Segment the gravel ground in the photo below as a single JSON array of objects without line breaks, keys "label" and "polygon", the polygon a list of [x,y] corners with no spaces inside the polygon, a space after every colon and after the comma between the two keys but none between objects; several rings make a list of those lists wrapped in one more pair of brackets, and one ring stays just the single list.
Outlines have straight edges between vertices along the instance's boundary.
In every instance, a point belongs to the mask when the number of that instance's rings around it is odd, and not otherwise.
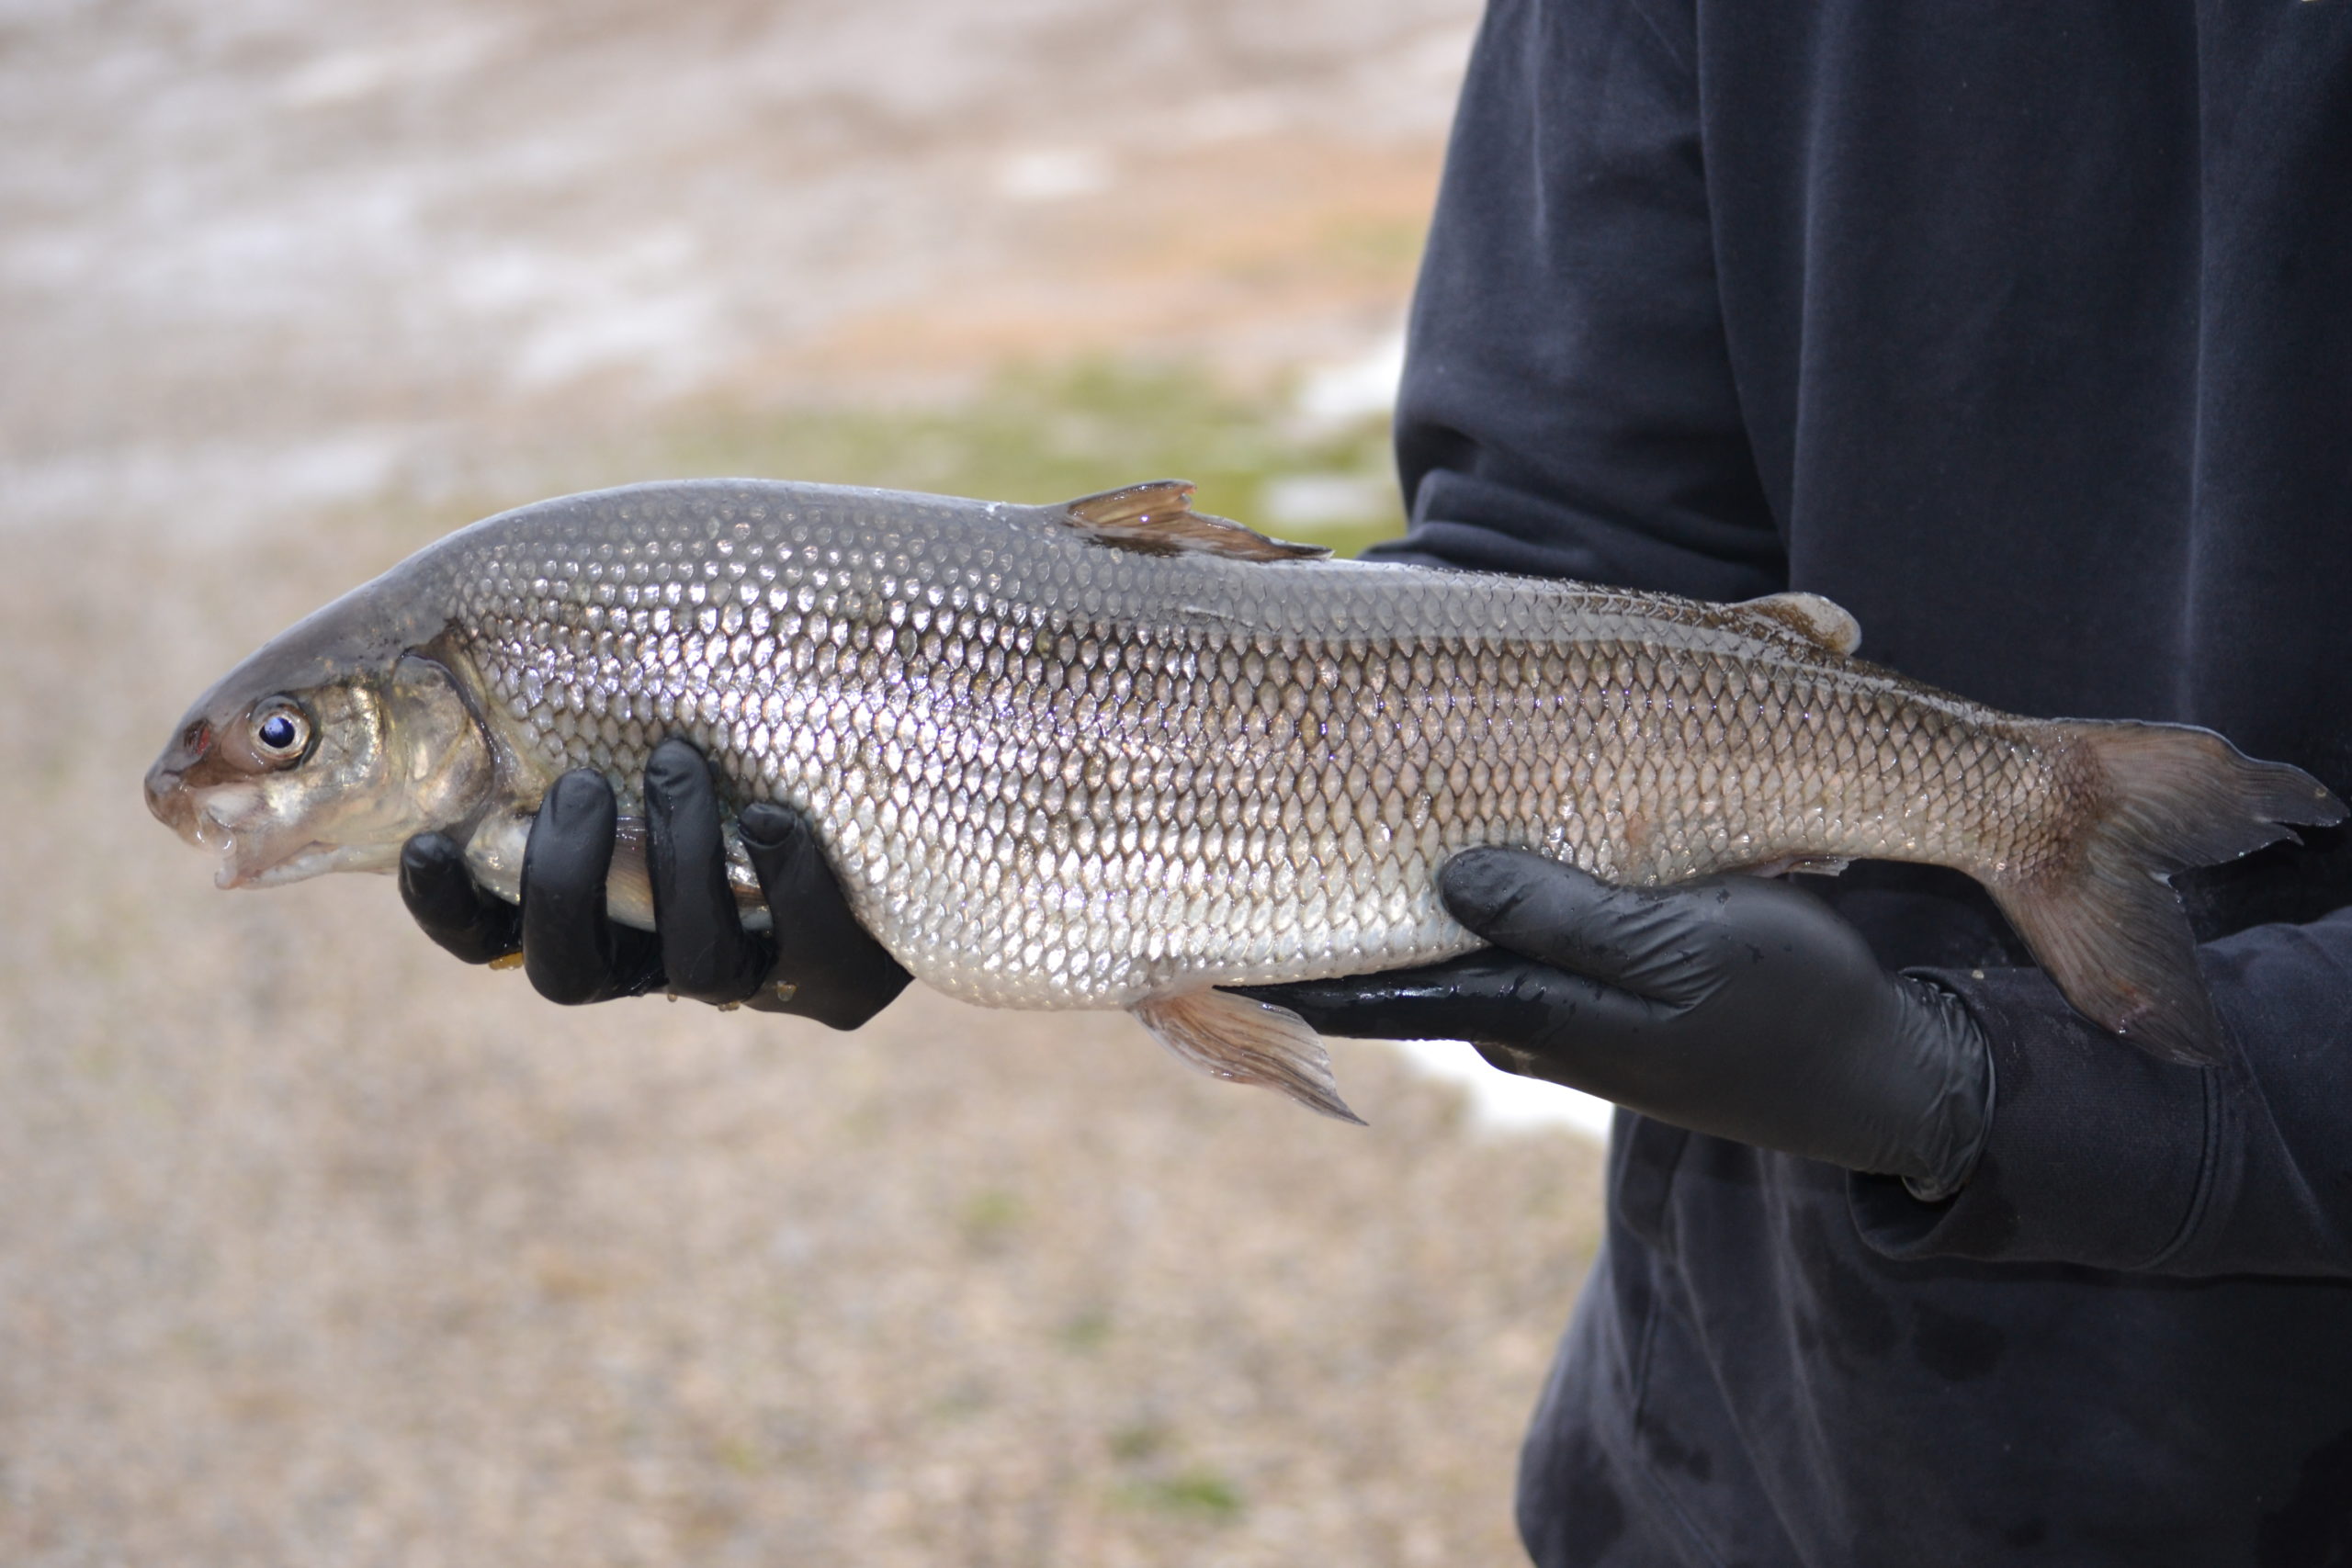
[{"label": "gravel ground", "polygon": [[1568,1132],[1482,1134],[1459,1099],[1377,1046],[1340,1046],[1341,1079],[1368,1132],[1184,1074],[1121,1016],[987,1014],[917,991],[859,1035],[651,1000],[558,1013],[511,976],[460,969],[418,939],[382,881],[345,877],[231,897],[141,809],[137,779],[188,697],[256,640],[479,508],[562,487],[647,428],[842,399],[960,395],[1006,363],[1111,351],[1180,354],[1242,384],[1360,352],[1395,323],[1470,13],[1458,0],[1292,0],[1282,6],[1102,0],[691,6],[19,2],[0,11],[0,1561],[9,1564],[1464,1563],[1519,1562],[1507,1503],[1519,1431],[1598,1233],[1598,1150]]}]

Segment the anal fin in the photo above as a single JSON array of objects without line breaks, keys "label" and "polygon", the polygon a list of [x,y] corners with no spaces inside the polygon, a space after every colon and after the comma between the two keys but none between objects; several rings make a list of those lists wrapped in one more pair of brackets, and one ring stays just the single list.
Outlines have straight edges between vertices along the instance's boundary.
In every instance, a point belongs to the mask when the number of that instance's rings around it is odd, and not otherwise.
[{"label": "anal fin", "polygon": [[1190,1066],[1221,1079],[1272,1088],[1311,1110],[1344,1122],[1363,1124],[1339,1096],[1326,1049],[1318,1035],[1295,1012],[1213,988],[1142,1000],[1129,1010],[1167,1049]]}]

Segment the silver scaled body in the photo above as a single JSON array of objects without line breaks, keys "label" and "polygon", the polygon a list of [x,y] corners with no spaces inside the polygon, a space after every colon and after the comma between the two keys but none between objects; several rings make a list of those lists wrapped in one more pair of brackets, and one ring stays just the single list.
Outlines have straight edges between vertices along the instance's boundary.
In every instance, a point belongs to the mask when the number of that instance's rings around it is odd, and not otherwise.
[{"label": "silver scaled body", "polygon": [[673,733],[705,750],[732,799],[786,802],[815,821],[859,918],[912,973],[950,996],[1000,1008],[1115,1008],[1212,986],[1361,973],[1442,959],[1476,945],[1438,902],[1436,867],[1473,844],[1531,847],[1615,881],[1647,884],[1770,863],[1877,855],[2013,874],[2058,849],[2070,762],[2035,727],[1846,658],[1797,615],[1555,582],[1364,563],[1139,550],[1076,525],[1069,510],[784,483],[710,481],[639,487],[539,503],[452,536],[393,574],[447,608],[447,653],[469,668],[486,719],[538,784],[571,766],[601,769],[630,804],[649,750]]}]

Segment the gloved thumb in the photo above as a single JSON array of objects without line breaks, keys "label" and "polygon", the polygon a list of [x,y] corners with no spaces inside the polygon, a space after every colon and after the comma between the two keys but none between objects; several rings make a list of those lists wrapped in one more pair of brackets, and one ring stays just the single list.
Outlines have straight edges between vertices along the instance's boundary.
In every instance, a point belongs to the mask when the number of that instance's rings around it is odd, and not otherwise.
[{"label": "gloved thumb", "polygon": [[1660,890],[1614,886],[1561,862],[1520,849],[1476,849],[1456,855],[1440,872],[1439,891],[1450,912],[1475,934],[1524,958],[1672,1006],[1693,1006],[1711,993],[1721,981],[1724,944],[1717,908],[1730,897],[1721,885]]}]

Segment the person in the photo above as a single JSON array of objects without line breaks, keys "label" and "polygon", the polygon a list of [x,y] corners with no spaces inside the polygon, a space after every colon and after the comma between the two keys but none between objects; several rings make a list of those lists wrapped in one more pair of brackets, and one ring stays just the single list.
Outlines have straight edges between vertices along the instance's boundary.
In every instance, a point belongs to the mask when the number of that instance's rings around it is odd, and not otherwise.
[{"label": "person", "polygon": [[[1475,47],[1414,309],[1396,442],[1412,527],[1385,557],[1736,599],[1800,587],[1854,611],[1882,663],[2015,712],[2198,722],[2346,790],[2352,781],[2352,6],[2338,0],[1932,6],[1856,0],[1751,7],[1709,0],[1493,0]],[[2159,1064],[2075,1015],[1966,880],[1924,868],[1861,865],[1839,879],[1616,890],[1533,856],[1481,852],[1447,867],[1443,893],[1490,949],[1430,970],[1262,989],[1331,1032],[1476,1039],[1491,1062],[1616,1098],[1606,1235],[1521,1456],[1519,1525],[1537,1563],[2352,1563],[2352,839],[2326,830],[2181,881],[2229,1052],[2210,1068]],[[778,812],[754,846],[786,941],[711,937],[716,818],[677,839],[660,941],[618,953],[588,909],[611,807],[594,781],[558,790],[533,852],[580,896],[520,933],[536,980],[568,1000],[653,984],[664,963],[713,1000],[791,990],[854,1025],[904,982],[862,948],[807,832]],[[402,880],[429,931],[472,956],[517,937],[466,887],[447,847],[422,844]],[[677,759],[650,811],[694,816],[696,771]]]}]

